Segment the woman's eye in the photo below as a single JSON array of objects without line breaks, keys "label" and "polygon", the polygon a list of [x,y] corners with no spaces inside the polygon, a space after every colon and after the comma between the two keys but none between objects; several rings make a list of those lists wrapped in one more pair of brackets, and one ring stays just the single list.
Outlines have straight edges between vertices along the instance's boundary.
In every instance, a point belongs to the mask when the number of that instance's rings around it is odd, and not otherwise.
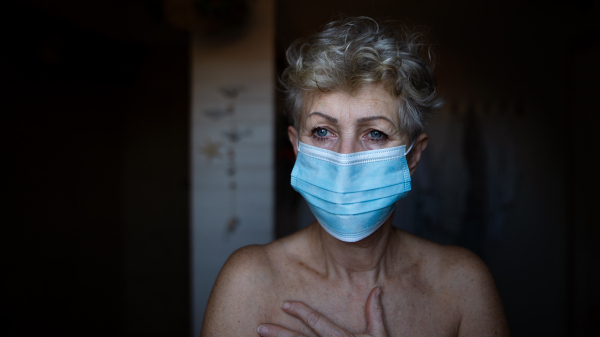
[{"label": "woman's eye", "polygon": [[379,139],[384,137],[386,135],[383,132],[375,130],[374,130],[370,132],[369,135],[372,138]]},{"label": "woman's eye", "polygon": [[323,128],[317,128],[316,131],[315,130],[317,136],[322,137],[326,137],[328,134],[328,130]]}]

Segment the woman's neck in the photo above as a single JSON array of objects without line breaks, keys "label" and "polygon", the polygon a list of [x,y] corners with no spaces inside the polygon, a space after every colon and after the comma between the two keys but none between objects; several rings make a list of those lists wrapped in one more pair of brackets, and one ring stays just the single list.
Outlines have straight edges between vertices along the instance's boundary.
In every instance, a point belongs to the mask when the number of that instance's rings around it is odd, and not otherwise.
[{"label": "woman's neck", "polygon": [[378,230],[366,238],[357,242],[343,242],[328,234],[317,222],[314,227],[314,237],[317,243],[317,247],[318,254],[322,260],[327,271],[328,276],[333,277],[339,277],[353,279],[359,278],[370,283],[376,283],[387,274],[387,267],[389,267],[390,251],[390,241],[393,234],[393,229],[391,223],[392,217],[390,217]]}]

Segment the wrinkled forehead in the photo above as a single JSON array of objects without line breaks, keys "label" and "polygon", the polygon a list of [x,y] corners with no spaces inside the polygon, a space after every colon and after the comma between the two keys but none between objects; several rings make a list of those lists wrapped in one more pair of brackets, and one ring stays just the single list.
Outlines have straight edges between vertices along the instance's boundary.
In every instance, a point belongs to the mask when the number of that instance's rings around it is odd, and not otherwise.
[{"label": "wrinkled forehead", "polygon": [[307,118],[313,118],[311,114],[314,112],[319,112],[334,117],[344,123],[349,123],[353,121],[376,116],[382,116],[391,120],[396,126],[400,125],[399,115],[400,101],[401,98],[394,95],[382,84],[370,84],[353,91],[341,91],[343,90],[324,92],[307,92],[303,95],[301,112],[299,120],[299,126],[303,126]]}]

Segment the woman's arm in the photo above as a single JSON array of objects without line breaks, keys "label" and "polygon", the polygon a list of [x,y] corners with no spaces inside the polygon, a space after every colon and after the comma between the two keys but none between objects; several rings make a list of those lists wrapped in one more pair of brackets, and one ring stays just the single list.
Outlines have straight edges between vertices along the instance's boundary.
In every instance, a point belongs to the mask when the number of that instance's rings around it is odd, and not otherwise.
[{"label": "woman's arm", "polygon": [[201,337],[218,336],[258,336],[256,327],[267,319],[262,303],[272,280],[268,259],[262,246],[248,246],[240,249],[232,254],[220,272],[211,293],[206,310],[202,328]]},{"label": "woman's arm", "polygon": [[454,301],[459,305],[462,315],[458,331],[458,336],[510,336],[508,324],[501,299],[492,276],[487,266],[477,255],[463,248],[453,247],[453,252],[450,256],[453,261],[447,275],[449,284],[455,289]]}]

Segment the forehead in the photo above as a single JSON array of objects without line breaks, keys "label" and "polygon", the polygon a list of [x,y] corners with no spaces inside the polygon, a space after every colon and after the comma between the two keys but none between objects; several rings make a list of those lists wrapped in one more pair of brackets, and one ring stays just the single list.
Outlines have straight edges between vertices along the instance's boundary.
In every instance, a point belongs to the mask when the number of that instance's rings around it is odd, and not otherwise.
[{"label": "forehead", "polygon": [[319,92],[311,93],[305,96],[301,117],[301,123],[311,112],[320,112],[344,121],[349,121],[367,117],[380,116],[386,117],[395,122],[399,120],[399,98],[396,97],[381,84],[364,86],[353,92],[336,91],[328,92]]}]

